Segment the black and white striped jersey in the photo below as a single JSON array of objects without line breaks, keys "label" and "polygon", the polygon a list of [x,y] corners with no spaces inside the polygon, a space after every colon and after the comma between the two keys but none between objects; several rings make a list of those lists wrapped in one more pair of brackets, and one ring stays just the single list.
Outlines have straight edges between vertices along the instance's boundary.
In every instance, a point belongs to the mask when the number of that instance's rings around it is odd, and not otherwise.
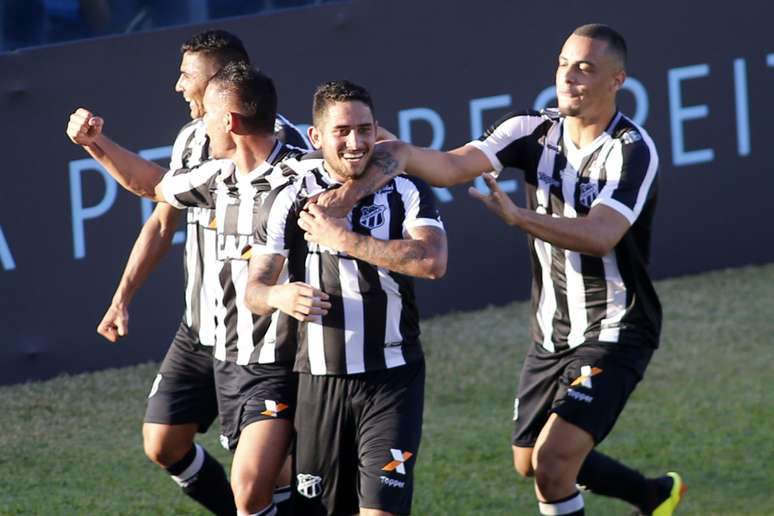
[{"label": "black and white striped jersey", "polygon": [[[414,296],[413,279],[305,240],[297,222],[300,211],[308,198],[336,184],[321,165],[293,182],[273,191],[266,199],[265,220],[258,226],[253,253],[281,254],[287,257],[290,281],[303,281],[328,293],[332,307],[319,322],[307,322],[299,325],[297,354],[294,369],[299,372],[321,375],[347,375],[398,367],[421,359],[419,316]],[[375,193],[362,199],[347,216],[352,231],[384,240],[402,239],[407,230],[420,226],[443,227],[430,188],[418,179],[399,175]]]},{"label": "black and white striped jersey", "polygon": [[[215,215],[210,209],[194,207],[186,212],[186,241],[184,250],[185,302],[184,321],[193,333],[197,335],[200,343],[207,346],[214,346],[214,320],[213,303],[209,298],[211,294],[205,283],[205,264],[208,260],[205,254],[208,249],[214,249],[215,231],[208,229]],[[169,168],[170,170],[191,169],[209,159],[209,147],[203,119],[194,119],[182,128],[174,142]]]},{"label": "black and white striped jersey", "polygon": [[[185,302],[184,321],[193,333],[197,335],[200,343],[207,346],[214,346],[216,329],[214,309],[219,290],[218,274],[221,267],[216,267],[212,274],[207,273],[206,264],[215,262],[216,234],[214,225],[215,215],[213,209],[198,207],[188,208],[186,216],[186,242],[184,250]],[[193,169],[209,159],[209,142],[202,119],[196,119],[183,126],[174,142],[169,166],[169,170]],[[281,142],[304,149],[308,149],[308,144],[303,134],[286,118],[278,113],[275,123],[275,132]]]},{"label": "black and white striped jersey", "polygon": [[[278,316],[259,317],[251,313],[244,303],[248,266],[256,223],[260,216],[261,199],[273,188],[291,179],[287,175],[294,171],[281,163],[285,161],[292,162],[304,153],[300,149],[277,142],[270,156],[260,165],[248,174],[238,174],[231,160],[210,160],[191,170],[182,169],[169,171],[162,181],[162,189],[166,201],[178,208],[202,208],[210,210],[212,217],[203,232],[215,235],[200,249],[203,262],[205,288],[202,293],[211,305],[214,330],[214,358],[240,364],[261,363],[292,363],[296,346],[285,335],[289,332],[295,335],[295,326],[290,327]],[[290,344],[285,347],[280,346],[286,340]]]},{"label": "black and white striped jersey", "polygon": [[470,143],[486,155],[497,173],[505,167],[515,167],[524,171],[527,207],[539,213],[571,218],[586,216],[591,208],[602,203],[626,217],[631,226],[614,250],[604,257],[596,257],[556,247],[528,234],[533,274],[532,293],[532,338],[546,349],[557,352],[589,342],[620,342],[657,348],[661,324],[661,305],[647,272],[650,250],[651,229],[657,196],[657,170],[659,161],[655,146],[647,132],[621,113],[617,113],[605,132],[585,147],[578,149],[564,129],[564,120],[555,109],[508,115],[496,123],[478,140]]}]

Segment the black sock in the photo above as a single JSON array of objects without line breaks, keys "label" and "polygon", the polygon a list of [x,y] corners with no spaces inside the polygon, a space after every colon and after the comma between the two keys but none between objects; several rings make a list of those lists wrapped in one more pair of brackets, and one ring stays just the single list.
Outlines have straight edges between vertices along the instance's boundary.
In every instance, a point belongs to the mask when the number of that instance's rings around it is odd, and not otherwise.
[{"label": "black sock", "polygon": [[292,515],[291,500],[291,485],[280,487],[274,488],[273,501],[276,507],[278,516],[288,516]]},{"label": "black sock", "polygon": [[195,444],[191,449],[180,461],[169,467],[167,471],[176,483],[181,486],[183,492],[217,515],[227,515],[231,516],[237,514],[232,491],[224,469],[220,463],[213,458],[200,445]]},{"label": "black sock", "polygon": [[539,502],[540,515],[582,516],[585,514],[583,497],[580,492],[575,492],[575,493],[565,498],[559,500],[548,502]]},{"label": "black sock", "polygon": [[[649,480],[640,473],[593,449],[585,459],[578,474],[577,483],[595,494],[617,498],[628,502],[640,509],[643,513],[648,514],[660,503],[665,499],[662,478]],[[671,481],[665,492],[668,497],[671,485]]]}]

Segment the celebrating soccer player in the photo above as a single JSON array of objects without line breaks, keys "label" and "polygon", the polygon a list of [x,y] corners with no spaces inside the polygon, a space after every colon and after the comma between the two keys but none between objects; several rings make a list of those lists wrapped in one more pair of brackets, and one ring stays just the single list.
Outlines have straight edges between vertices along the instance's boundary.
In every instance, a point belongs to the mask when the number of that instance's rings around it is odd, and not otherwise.
[{"label": "celebrating soccer player", "polygon": [[[371,98],[366,89],[345,80],[321,84],[314,96],[313,125],[309,134],[313,145],[321,150],[325,162],[296,182],[276,190],[266,199],[265,218],[257,234],[250,265],[247,303],[257,314],[270,314],[277,310],[301,320],[295,368],[300,374],[295,426],[297,434],[294,468],[297,474],[296,509],[300,515],[345,514],[377,515],[410,513],[413,490],[413,474],[420,442],[422,420],[425,367],[419,339],[419,322],[411,277],[438,278],[445,274],[447,254],[445,233],[428,186],[419,180],[403,176],[395,178],[357,204],[345,219],[335,219],[307,200],[319,193],[361,177],[372,154],[377,130]],[[291,283],[276,284],[286,260]]]},{"label": "celebrating soccer player", "polygon": [[[583,514],[583,499],[576,483],[595,493],[627,500],[643,514],[672,515],[686,488],[677,472],[651,479],[593,449],[607,436],[642,376],[658,343],[662,319],[660,303],[647,272],[652,222],[656,205],[658,154],[647,132],[616,109],[616,95],[626,79],[627,46],[621,35],[606,25],[594,24],[578,27],[567,39],[559,55],[556,76],[558,110],[512,114],[499,121],[478,140],[448,152],[421,149],[397,141],[376,146],[385,178],[404,170],[440,187],[467,182],[485,172],[514,166],[525,172],[527,208],[518,207],[498,186],[491,174],[483,176],[491,192],[469,191],[509,225],[527,232],[533,270],[531,347],[523,365],[514,406],[513,460],[519,474],[533,476],[541,513],[556,515]],[[374,188],[364,183],[346,185],[328,195],[346,199],[350,192],[359,197],[357,187]]]}]

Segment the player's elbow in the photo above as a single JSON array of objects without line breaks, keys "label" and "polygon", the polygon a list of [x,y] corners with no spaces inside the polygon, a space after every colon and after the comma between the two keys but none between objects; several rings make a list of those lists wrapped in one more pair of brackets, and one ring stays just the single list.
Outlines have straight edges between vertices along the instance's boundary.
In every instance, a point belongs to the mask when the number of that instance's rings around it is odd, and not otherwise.
[{"label": "player's elbow", "polygon": [[430,280],[436,280],[442,278],[446,274],[447,266],[447,261],[446,256],[439,256],[427,261],[423,277]]}]

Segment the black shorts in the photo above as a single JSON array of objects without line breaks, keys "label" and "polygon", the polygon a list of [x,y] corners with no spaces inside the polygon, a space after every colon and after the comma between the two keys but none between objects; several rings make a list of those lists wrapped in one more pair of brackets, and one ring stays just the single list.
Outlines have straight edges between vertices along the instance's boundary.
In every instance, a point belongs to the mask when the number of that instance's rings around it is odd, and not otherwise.
[{"label": "black shorts", "polygon": [[585,344],[573,349],[557,353],[549,352],[539,344],[533,343],[524,361],[514,404],[514,429],[512,444],[521,447],[533,447],[541,430],[552,412],[589,433],[597,445],[603,440],[613,427],[627,400],[642,377],[653,352],[652,348],[621,344]]},{"label": "black shorts", "polygon": [[199,432],[206,432],[218,413],[218,409],[212,365],[213,360],[211,348],[200,344],[198,340],[185,323],[181,324],[155,378],[149,393],[144,422],[171,425],[197,423]]},{"label": "black shorts", "polygon": [[311,515],[334,514],[357,514],[360,507],[378,509],[398,514],[410,514],[413,490],[413,473],[421,437],[424,395],[425,365],[422,361],[396,368],[348,376],[318,376],[307,374],[299,374],[298,408],[295,420],[297,437],[294,467],[296,486],[294,493],[294,509],[297,514]]},{"label": "black shorts", "polygon": [[233,362],[225,362],[213,358],[221,431],[220,441],[224,448],[231,450],[236,449],[242,429],[253,422],[270,419],[284,419],[292,421],[296,402],[297,376],[291,369],[291,365],[260,364],[239,365]]}]

